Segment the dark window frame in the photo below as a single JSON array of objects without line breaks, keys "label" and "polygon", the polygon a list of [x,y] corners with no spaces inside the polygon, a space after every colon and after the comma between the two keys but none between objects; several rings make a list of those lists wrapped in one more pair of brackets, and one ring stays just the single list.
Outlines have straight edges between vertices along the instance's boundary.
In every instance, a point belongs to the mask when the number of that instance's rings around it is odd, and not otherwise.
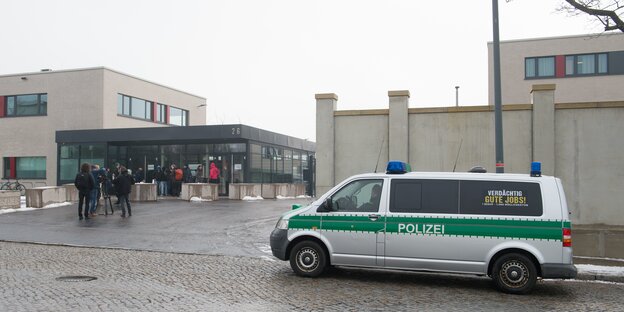
[{"label": "dark window frame", "polygon": [[[542,186],[539,182],[519,181],[468,180],[460,180],[459,203],[459,213],[463,215],[473,215],[477,216],[484,215],[530,217],[536,217],[543,216],[544,212],[544,204],[541,190]],[[489,204],[484,198],[489,190],[498,191],[498,190],[515,191],[522,191],[524,195],[500,195],[492,194],[493,197],[501,196],[503,201],[507,200],[507,197],[525,197],[525,202],[526,206],[522,206],[522,203],[516,203],[501,205],[494,204],[491,200]]]},{"label": "dark window frame", "polygon": [[[390,197],[389,212],[399,214],[458,214],[459,210],[458,204],[459,190],[459,180],[455,179],[393,179],[390,183]],[[398,203],[397,194],[402,184],[408,185],[409,184],[419,185],[420,191],[420,202],[417,208],[413,211],[395,210]],[[444,188],[435,190],[435,188],[443,186],[444,183],[448,184]],[[412,192],[407,194],[411,196],[417,195]],[[441,199],[437,201],[433,200]]]},{"label": "dark window frame", "polygon": [[[524,65],[524,75],[526,80],[539,79],[555,78],[556,76],[556,57],[555,55],[551,55],[549,56],[527,57],[525,58]],[[543,59],[545,58],[551,58],[553,61],[553,73],[552,75],[548,75],[540,76],[539,73],[539,59]],[[526,72],[527,65],[527,61],[529,60],[534,60],[534,69],[535,75],[533,76],[527,76],[527,70]]]},{"label": "dark window frame", "polygon": [[[10,95],[4,96],[5,100],[4,106],[4,110],[5,114],[4,114],[3,118],[22,117],[43,116],[47,116],[47,111],[48,99],[47,101],[48,93],[33,93],[31,94],[20,94]],[[18,98],[23,96],[37,96],[37,114],[17,114],[18,110]],[[9,114],[9,100],[11,97],[13,100],[13,114]],[[46,96],[45,97],[45,105],[43,105],[42,97]]]},{"label": "dark window frame", "polygon": [[[170,125],[179,126],[188,126],[189,112],[189,111],[178,107],[170,106],[169,107],[169,120],[168,124]],[[174,114],[172,114],[172,110],[178,110],[182,113],[180,115],[181,124],[173,123],[172,122],[172,118],[170,117]]]},{"label": "dark window frame", "polygon": [[[146,121],[153,121],[153,116],[154,102],[144,99],[127,95],[126,94],[118,93],[117,115],[129,118]],[[145,109],[143,117],[133,116],[133,106],[134,108],[133,100],[142,101],[144,102],[144,107]],[[121,102],[121,112],[119,111],[120,107],[119,105]],[[125,99],[129,99],[126,103]],[[125,112],[127,108],[127,113]]]},{"label": "dark window frame", "polygon": [[[565,55],[565,77],[577,77],[600,76],[609,75],[609,52],[598,52],[596,53],[585,53]],[[594,71],[591,73],[578,73],[578,67],[577,69],[578,61],[578,56],[587,56],[592,54],[594,57]],[[606,68],[606,72],[599,72],[600,64],[599,65],[600,59],[600,55],[606,55],[606,62],[605,66]],[[568,73],[567,68],[567,60],[571,56],[573,65],[572,67],[573,71],[572,73]]]},{"label": "dark window frame", "polygon": [[[18,179],[27,180],[43,180],[47,179],[47,156],[21,156],[17,157],[3,157],[3,179],[13,179],[20,180]],[[26,158],[42,158],[44,161],[43,175],[34,177],[24,177],[19,175],[17,168],[15,168],[15,177],[10,177],[11,167],[6,163],[10,163],[10,158],[15,158],[15,166],[17,167],[19,159]]]}]

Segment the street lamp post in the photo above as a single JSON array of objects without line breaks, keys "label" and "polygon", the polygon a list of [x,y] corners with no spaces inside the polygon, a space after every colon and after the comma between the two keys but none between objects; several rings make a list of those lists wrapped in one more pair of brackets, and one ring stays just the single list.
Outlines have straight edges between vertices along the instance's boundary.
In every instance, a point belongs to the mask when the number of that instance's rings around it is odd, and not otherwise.
[{"label": "street lamp post", "polygon": [[498,6],[498,0],[492,0],[493,18],[493,34],[494,80],[495,120],[495,139],[496,161],[496,173],[504,173],[503,139],[502,118],[502,106],[500,64],[500,54],[499,31]]},{"label": "street lamp post", "polygon": [[456,92],[456,107],[458,107],[458,94],[459,86],[455,86]]}]

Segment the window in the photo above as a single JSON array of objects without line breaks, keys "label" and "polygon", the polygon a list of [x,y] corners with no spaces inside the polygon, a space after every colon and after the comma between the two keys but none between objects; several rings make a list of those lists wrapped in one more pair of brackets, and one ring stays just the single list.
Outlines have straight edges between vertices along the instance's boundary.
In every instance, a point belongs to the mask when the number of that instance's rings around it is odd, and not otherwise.
[{"label": "window", "polygon": [[22,95],[6,96],[5,100],[6,104],[5,108],[6,116],[42,116],[47,115],[47,94],[30,94],[26,95]]},{"label": "window", "polygon": [[375,212],[379,211],[379,205],[381,197],[381,193],[384,180],[378,179],[376,180],[359,180],[351,182],[342,188],[331,197],[332,204],[332,208],[334,211],[345,212]]},{"label": "window", "polygon": [[532,78],[555,77],[555,57],[550,56],[548,57],[541,57],[525,58],[525,78]]},{"label": "window", "polygon": [[543,212],[542,201],[540,186],[538,183],[512,182],[484,181],[460,181],[460,187],[461,191],[460,198],[460,213],[465,214],[498,215],[541,216]]},{"label": "window", "polygon": [[156,119],[155,121],[159,123],[166,123],[166,106],[165,104],[157,103],[156,112]]},{"label": "window", "polygon": [[183,126],[187,126],[188,124],[188,112],[189,111],[174,107],[170,107],[170,109],[169,124],[174,125]]},{"label": "window", "polygon": [[566,56],[566,76],[588,75],[601,74],[608,74],[608,59],[606,53],[601,53],[599,54],[592,54],[574,55],[570,55]]},{"label": "window", "polygon": [[149,101],[120,94],[118,94],[118,98],[117,113],[120,115],[132,117],[140,119],[148,120],[152,120],[152,107],[153,103]]},{"label": "window", "polygon": [[46,157],[4,157],[4,178],[31,179],[46,179]]},{"label": "window", "polygon": [[458,181],[450,180],[425,180],[403,179],[392,179],[391,187],[390,212],[397,213],[445,213],[456,214],[458,211]]}]

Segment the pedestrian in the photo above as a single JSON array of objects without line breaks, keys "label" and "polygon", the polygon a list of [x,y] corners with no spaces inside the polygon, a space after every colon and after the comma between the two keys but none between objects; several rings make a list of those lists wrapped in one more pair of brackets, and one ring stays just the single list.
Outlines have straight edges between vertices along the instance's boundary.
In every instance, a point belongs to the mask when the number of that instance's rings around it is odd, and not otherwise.
[{"label": "pedestrian", "polygon": [[209,177],[210,178],[209,182],[218,184],[219,182],[219,178],[220,172],[218,168],[216,166],[214,162],[211,162],[210,166]]},{"label": "pedestrian", "polygon": [[132,216],[131,211],[131,207],[130,202],[128,197],[131,192],[131,185],[135,184],[134,178],[129,174],[127,169],[123,165],[120,168],[120,174],[113,182],[119,198],[120,204],[122,211],[121,217],[124,218],[126,217],[126,205],[127,209],[128,216]]},{"label": "pedestrian", "polygon": [[192,178],[192,174],[191,170],[188,165],[187,163],[183,168],[183,182],[186,183],[190,183]]},{"label": "pedestrian", "polygon": [[174,164],[171,164],[169,170],[166,172],[168,191],[167,195],[173,196],[174,192],[175,177],[175,173],[176,167]]},{"label": "pedestrian", "polygon": [[101,191],[100,181],[102,173],[98,164],[93,164],[91,167],[91,174],[95,182],[93,188],[90,193],[90,204],[89,217],[96,217],[97,202],[98,203]]},{"label": "pedestrian", "polygon": [[140,166],[134,176],[135,181],[136,183],[140,183],[143,182],[145,177],[143,169]]},{"label": "pedestrian", "polygon": [[[84,218],[89,220],[89,210],[90,194],[91,190],[95,187],[95,180],[90,172],[91,166],[87,163],[83,163],[80,168],[80,172],[76,175],[74,183],[78,191],[79,200],[78,211],[79,216],[79,220],[83,220],[83,210],[84,212]],[[84,209],[82,208],[84,203]]]},{"label": "pedestrian", "polygon": [[195,180],[197,183],[204,183],[203,177],[204,178],[203,166],[201,164],[197,167],[196,171]]},{"label": "pedestrian", "polygon": [[184,173],[182,169],[177,167],[174,171],[174,179],[175,177],[174,184],[174,189],[172,193],[173,196],[179,196],[181,192],[181,188],[183,180]]}]

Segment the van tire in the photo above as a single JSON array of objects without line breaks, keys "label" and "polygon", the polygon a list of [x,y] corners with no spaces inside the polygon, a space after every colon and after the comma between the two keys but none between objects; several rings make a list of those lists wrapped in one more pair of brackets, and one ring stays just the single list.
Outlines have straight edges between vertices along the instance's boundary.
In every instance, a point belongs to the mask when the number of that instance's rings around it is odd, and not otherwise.
[{"label": "van tire", "polygon": [[492,278],[497,288],[504,292],[512,294],[525,294],[531,291],[535,284],[537,279],[537,271],[535,265],[527,256],[516,253],[509,253],[503,255],[497,259],[494,265],[492,273]]},{"label": "van tire", "polygon": [[327,264],[327,259],[325,251],[317,242],[305,240],[298,243],[292,248],[290,255],[290,266],[297,275],[307,277],[316,277],[325,271]]}]

